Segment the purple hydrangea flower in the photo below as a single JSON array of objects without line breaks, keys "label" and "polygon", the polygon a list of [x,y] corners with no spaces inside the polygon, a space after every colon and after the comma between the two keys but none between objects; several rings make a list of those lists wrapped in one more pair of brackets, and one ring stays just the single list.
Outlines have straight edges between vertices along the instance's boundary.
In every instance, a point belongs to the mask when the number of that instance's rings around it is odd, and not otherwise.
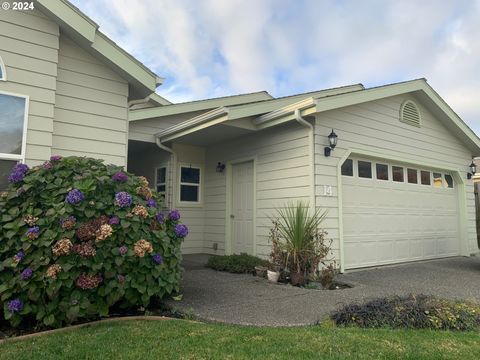
[{"label": "purple hydrangea flower", "polygon": [[109,220],[109,224],[112,225],[118,225],[120,223],[120,219],[116,216],[112,216]]},{"label": "purple hydrangea flower", "polygon": [[180,219],[180,214],[179,210],[176,209],[171,211],[170,212],[168,216],[170,220],[177,221]]},{"label": "purple hydrangea flower", "polygon": [[155,208],[157,207],[157,203],[154,199],[150,199],[146,202],[146,206],[149,207]]},{"label": "purple hydrangea flower", "polygon": [[74,205],[79,203],[85,199],[84,195],[80,190],[76,189],[72,189],[67,195],[66,197],[66,201],[70,204]]},{"label": "purple hydrangea flower", "polygon": [[25,257],[25,253],[22,251],[18,252],[14,257],[14,261],[17,263],[21,261]]},{"label": "purple hydrangea flower", "polygon": [[188,234],[188,229],[186,225],[182,224],[177,224],[175,227],[175,235],[178,237],[183,238],[187,236]]},{"label": "purple hydrangea flower", "polygon": [[53,162],[60,161],[62,158],[62,156],[58,155],[53,155],[50,157],[50,161]]},{"label": "purple hydrangea flower", "polygon": [[132,203],[132,198],[130,194],[126,192],[119,192],[115,194],[115,204],[123,208],[124,207],[130,206]]},{"label": "purple hydrangea flower", "polygon": [[118,274],[117,277],[117,281],[122,284],[123,283],[125,282],[125,276],[120,274]]},{"label": "purple hydrangea flower", "polygon": [[157,264],[159,264],[159,265],[163,263],[163,259],[162,255],[157,253],[152,256],[153,261]]},{"label": "purple hydrangea flower", "polygon": [[31,268],[27,268],[25,269],[24,269],[20,275],[20,277],[24,280],[26,280],[33,276],[33,270]]},{"label": "purple hydrangea flower", "polygon": [[124,173],[120,171],[116,173],[112,176],[112,178],[113,180],[119,182],[126,182],[128,180],[128,176]]},{"label": "purple hydrangea flower", "polygon": [[164,214],[162,213],[157,213],[155,217],[158,223],[163,224],[165,220]]},{"label": "purple hydrangea flower", "polygon": [[28,239],[33,240],[37,238],[38,238],[40,232],[40,228],[37,226],[32,227],[28,228],[25,234]]},{"label": "purple hydrangea flower", "polygon": [[45,161],[42,165],[43,168],[47,170],[51,170],[53,168],[53,164],[49,161]]},{"label": "purple hydrangea flower", "polygon": [[127,246],[121,246],[119,249],[119,254],[123,256],[124,255],[128,252],[128,250]]},{"label": "purple hydrangea flower", "polygon": [[29,169],[28,165],[21,163],[17,163],[13,168],[8,178],[9,182],[14,183],[16,183],[22,181],[26,175]]},{"label": "purple hydrangea flower", "polygon": [[15,313],[20,312],[23,308],[24,305],[23,304],[22,300],[18,299],[14,299],[8,302],[8,309],[11,313]]}]

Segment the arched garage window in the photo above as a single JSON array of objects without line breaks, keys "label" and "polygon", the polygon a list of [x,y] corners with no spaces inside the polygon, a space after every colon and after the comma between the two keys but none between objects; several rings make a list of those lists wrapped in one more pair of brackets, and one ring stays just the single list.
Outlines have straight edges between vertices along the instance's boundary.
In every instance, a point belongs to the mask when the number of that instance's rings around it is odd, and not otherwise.
[{"label": "arched garage window", "polygon": [[28,113],[28,97],[0,91],[0,191],[5,188],[8,183],[8,176],[14,165],[18,162],[23,162],[25,158],[25,153],[26,133]]},{"label": "arched garage window", "polygon": [[4,63],[0,55],[0,81],[6,81],[6,71]]}]

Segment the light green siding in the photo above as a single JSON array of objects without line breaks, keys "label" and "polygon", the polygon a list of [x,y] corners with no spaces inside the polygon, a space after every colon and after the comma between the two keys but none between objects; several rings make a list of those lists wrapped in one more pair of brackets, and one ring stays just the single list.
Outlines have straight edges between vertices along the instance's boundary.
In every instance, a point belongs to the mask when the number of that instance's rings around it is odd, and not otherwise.
[{"label": "light green siding", "polygon": [[5,63],[7,74],[7,81],[0,81],[0,90],[29,96],[30,100],[26,150],[26,162],[33,166],[51,157],[52,138],[59,41],[59,29],[57,24],[36,10],[27,12],[5,11],[0,11],[0,55]]},{"label": "light green siding", "polygon": [[122,166],[126,166],[128,126],[127,121],[128,83],[107,66],[79,47],[62,33],[60,43],[55,102],[55,114],[53,126],[53,137],[52,152],[56,154],[67,155],[87,156],[105,159],[107,162]]}]

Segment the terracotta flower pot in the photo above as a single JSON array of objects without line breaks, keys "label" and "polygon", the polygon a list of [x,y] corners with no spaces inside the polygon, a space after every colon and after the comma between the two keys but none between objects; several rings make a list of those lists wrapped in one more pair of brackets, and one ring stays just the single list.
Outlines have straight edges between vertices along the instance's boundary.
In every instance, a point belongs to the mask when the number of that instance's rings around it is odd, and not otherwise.
[{"label": "terracotta flower pot", "polygon": [[295,286],[299,286],[304,285],[305,281],[305,277],[303,273],[296,272],[292,272],[291,274],[290,272],[290,280],[291,284]]},{"label": "terracotta flower pot", "polygon": [[278,282],[280,276],[280,272],[275,271],[267,270],[267,276],[269,281],[274,282]]}]

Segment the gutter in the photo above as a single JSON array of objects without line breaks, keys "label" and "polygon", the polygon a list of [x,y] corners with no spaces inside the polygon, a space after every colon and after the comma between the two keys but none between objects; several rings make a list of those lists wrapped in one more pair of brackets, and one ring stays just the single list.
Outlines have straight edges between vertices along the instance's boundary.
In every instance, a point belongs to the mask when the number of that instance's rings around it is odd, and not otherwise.
[{"label": "gutter", "polygon": [[309,129],[309,137],[310,159],[310,206],[313,214],[316,210],[316,205],[315,182],[315,146],[314,129],[314,125],[313,125],[307,121],[302,117],[299,108],[294,111],[295,120],[301,125]]}]

